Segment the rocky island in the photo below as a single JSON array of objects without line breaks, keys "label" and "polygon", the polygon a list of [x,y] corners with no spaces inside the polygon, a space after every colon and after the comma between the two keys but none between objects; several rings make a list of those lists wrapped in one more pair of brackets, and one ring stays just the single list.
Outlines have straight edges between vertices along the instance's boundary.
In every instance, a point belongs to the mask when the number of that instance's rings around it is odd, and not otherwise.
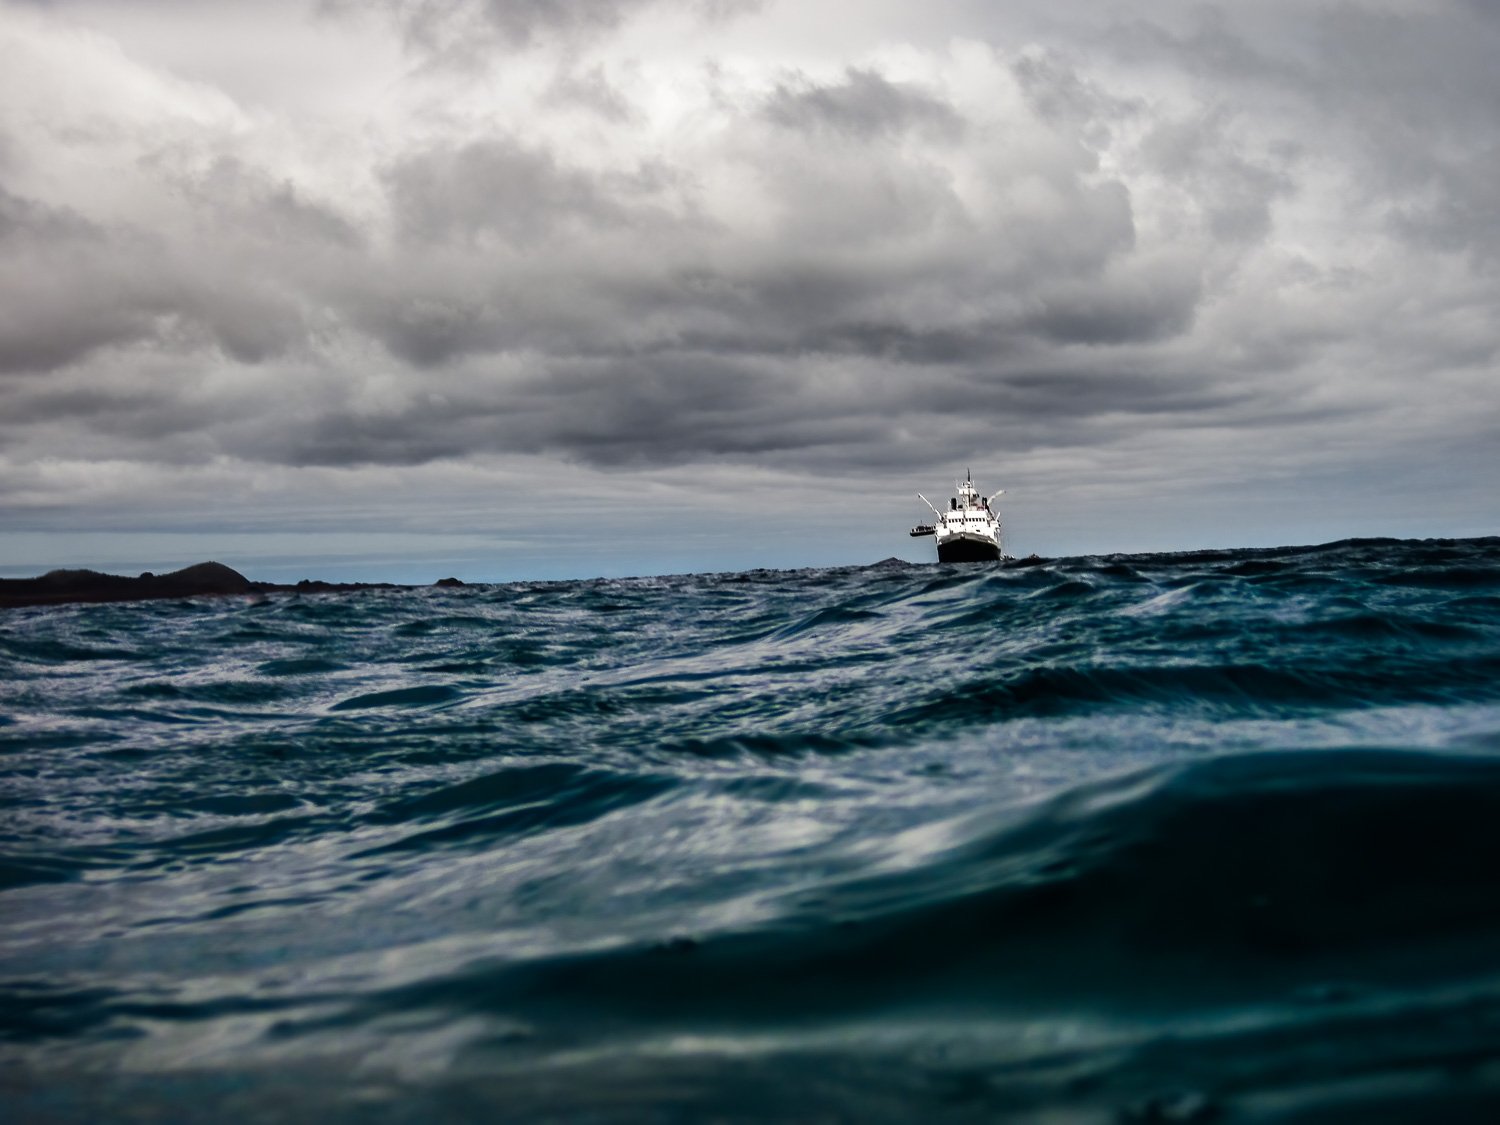
[{"label": "rocky island", "polygon": [[[86,569],[58,569],[36,578],[0,579],[0,608],[78,603],[92,603],[206,596],[222,596],[283,592],[333,592],[379,588],[397,588],[395,583],[335,583],[305,579],[293,585],[251,581],[227,565],[210,561],[161,575],[146,572],[134,577],[108,574]],[[442,587],[463,586],[462,581],[452,577],[436,583]]]}]

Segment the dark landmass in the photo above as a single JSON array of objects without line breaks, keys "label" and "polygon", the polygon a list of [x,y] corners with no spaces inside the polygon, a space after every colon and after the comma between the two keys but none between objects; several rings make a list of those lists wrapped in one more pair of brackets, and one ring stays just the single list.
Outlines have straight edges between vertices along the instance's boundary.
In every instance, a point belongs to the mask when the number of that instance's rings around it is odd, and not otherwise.
[{"label": "dark landmass", "polygon": [[[0,608],[25,606],[257,594],[288,592],[313,593],[402,588],[394,583],[337,583],[305,579],[293,585],[251,581],[228,566],[215,562],[205,562],[163,575],[147,572],[135,577],[108,574],[84,569],[59,569],[37,578],[0,580]],[[459,579],[442,579],[434,585],[445,587],[463,586]]]},{"label": "dark landmass", "polygon": [[164,575],[147,572],[137,577],[120,576],[83,569],[56,569],[38,578],[0,580],[0,606],[15,606],[118,601],[252,593],[257,585],[227,566],[214,562],[206,562]]},{"label": "dark landmass", "polygon": [[[372,589],[414,589],[419,587],[394,583],[343,583],[304,579],[292,585],[252,581],[226,565],[210,561],[162,575],[146,572],[136,577],[108,574],[86,569],[58,569],[36,578],[0,579],[0,609],[13,607],[275,593],[314,593],[345,592]],[[1052,561],[1033,555],[1019,560],[1007,557],[1006,566],[1033,566]],[[455,577],[445,577],[431,584],[438,588],[461,588],[467,584]],[[891,557],[875,566],[913,565]]]}]

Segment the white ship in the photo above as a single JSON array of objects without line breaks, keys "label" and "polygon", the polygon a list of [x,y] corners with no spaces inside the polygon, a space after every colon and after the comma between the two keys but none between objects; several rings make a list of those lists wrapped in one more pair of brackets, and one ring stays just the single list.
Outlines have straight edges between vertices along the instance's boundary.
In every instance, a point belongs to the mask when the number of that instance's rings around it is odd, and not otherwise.
[{"label": "white ship", "polygon": [[[941,511],[918,492],[918,496],[932,511],[935,518],[933,525],[920,524],[910,530],[911,537],[931,535],[935,537],[939,562],[997,561],[1003,558],[1000,520],[990,506],[990,497],[981,497],[972,482],[971,474],[966,472],[965,480],[957,483],[957,495],[950,499],[948,511]],[[1004,494],[1001,489],[995,496]]]}]

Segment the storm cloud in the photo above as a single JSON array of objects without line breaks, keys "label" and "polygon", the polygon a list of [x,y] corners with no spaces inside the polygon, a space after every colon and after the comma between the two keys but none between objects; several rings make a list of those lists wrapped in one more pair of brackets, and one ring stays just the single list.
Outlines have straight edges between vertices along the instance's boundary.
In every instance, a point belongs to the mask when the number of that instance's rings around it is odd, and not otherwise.
[{"label": "storm cloud", "polygon": [[[866,496],[905,495],[971,461],[1051,501],[1061,530],[1124,498],[1159,523],[1124,546],[1168,543],[1172,526],[1259,485],[1289,504],[1312,488],[1376,522],[1396,510],[1414,533],[1478,533],[1492,526],[1500,402],[1500,71],[1500,24],[1491,5],[1364,0],[1326,5],[1053,7],[873,4],[836,21],[832,5],[576,0],[188,5],[0,1],[0,521],[17,529],[86,525],[107,507],[166,527],[175,517],[123,481],[170,480],[212,468],[297,505],[297,474],[339,472],[351,496],[418,468],[455,500],[491,470],[536,495],[569,464],[627,495],[712,470],[725,482],[858,481]],[[1103,549],[1123,525],[1106,523],[1068,546]],[[1438,490],[1446,524],[1420,521]],[[1281,535],[1269,508],[1258,535]]]}]

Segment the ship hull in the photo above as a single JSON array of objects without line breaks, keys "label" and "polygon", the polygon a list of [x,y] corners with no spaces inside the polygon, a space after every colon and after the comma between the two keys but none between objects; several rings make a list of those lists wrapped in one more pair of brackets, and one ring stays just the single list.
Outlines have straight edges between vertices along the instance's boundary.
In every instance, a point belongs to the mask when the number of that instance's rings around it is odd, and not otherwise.
[{"label": "ship hull", "polygon": [[956,536],[937,542],[938,561],[942,563],[953,562],[977,562],[1000,561],[1001,551],[997,543],[986,539]]}]

